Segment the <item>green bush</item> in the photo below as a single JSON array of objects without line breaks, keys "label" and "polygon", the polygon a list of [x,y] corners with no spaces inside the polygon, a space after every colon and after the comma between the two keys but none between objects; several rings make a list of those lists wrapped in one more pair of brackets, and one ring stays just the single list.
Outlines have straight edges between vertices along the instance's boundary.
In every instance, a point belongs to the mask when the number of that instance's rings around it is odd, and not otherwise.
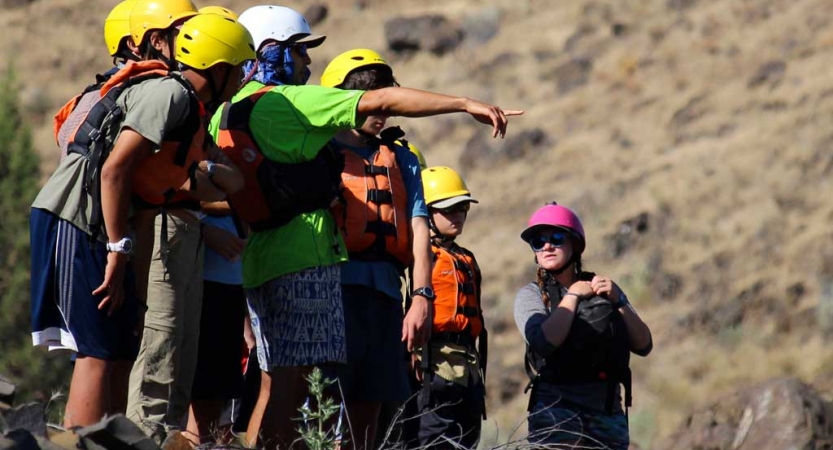
[{"label": "green bush", "polygon": [[0,219],[0,299],[0,374],[4,374],[18,385],[17,401],[48,400],[53,391],[65,389],[69,379],[70,367],[67,356],[47,357],[44,351],[33,347],[31,341],[30,300],[30,249],[28,225],[29,207],[39,189],[39,157],[32,147],[31,129],[24,120],[18,94],[19,86],[10,67],[0,81]]}]

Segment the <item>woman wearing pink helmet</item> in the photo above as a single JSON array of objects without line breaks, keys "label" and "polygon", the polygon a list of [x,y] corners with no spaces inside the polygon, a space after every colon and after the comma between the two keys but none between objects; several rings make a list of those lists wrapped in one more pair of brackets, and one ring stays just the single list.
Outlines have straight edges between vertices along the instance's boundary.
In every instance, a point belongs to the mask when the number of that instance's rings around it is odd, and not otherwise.
[{"label": "woman wearing pink helmet", "polygon": [[521,288],[516,297],[514,312],[516,323],[526,342],[525,368],[530,380],[527,391],[531,389],[529,405],[529,443],[549,445],[568,445],[594,448],[600,444],[615,450],[627,450],[629,443],[628,423],[622,405],[621,384],[624,388],[625,407],[631,406],[630,352],[645,357],[652,349],[651,331],[640,318],[619,287],[609,278],[582,271],[581,255],[586,246],[584,229],[577,215],[568,208],[552,203],[537,210],[531,217],[520,237],[533,249],[538,267],[537,281]]}]

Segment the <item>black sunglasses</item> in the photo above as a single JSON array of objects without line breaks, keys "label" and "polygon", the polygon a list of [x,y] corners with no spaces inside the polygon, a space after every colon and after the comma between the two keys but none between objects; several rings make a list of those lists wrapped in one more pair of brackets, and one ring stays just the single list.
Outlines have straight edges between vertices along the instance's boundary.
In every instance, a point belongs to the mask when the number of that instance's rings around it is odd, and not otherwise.
[{"label": "black sunglasses", "polygon": [[445,208],[433,208],[438,212],[445,215],[456,213],[467,213],[470,209],[470,202],[462,202]]},{"label": "black sunglasses", "polygon": [[529,242],[532,249],[536,252],[542,251],[548,242],[553,247],[560,247],[564,245],[569,238],[569,234],[562,231],[555,231],[548,235],[541,235],[533,237]]}]

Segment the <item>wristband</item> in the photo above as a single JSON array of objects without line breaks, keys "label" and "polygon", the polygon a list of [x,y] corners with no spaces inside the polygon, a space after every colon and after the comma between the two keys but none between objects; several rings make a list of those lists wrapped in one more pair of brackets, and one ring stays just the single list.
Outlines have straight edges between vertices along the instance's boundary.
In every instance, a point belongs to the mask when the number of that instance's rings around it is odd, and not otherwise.
[{"label": "wristband", "polygon": [[580,300],[584,297],[582,295],[575,293],[571,292],[567,292],[564,296],[570,295],[574,296],[579,300]]}]

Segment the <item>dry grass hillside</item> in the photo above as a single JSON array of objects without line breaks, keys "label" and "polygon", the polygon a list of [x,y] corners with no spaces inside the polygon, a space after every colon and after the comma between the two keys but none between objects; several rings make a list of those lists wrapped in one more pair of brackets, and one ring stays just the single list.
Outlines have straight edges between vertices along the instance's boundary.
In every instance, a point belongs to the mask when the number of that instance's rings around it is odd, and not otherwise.
[{"label": "dry grass hillside", "polygon": [[[635,361],[635,406],[631,412],[632,438],[643,448],[655,448],[690,411],[741,386],[778,375],[795,375],[827,394],[833,393],[833,348],[827,342],[833,326],[833,129],[833,84],[828,73],[833,62],[833,3],[827,0],[591,0],[560,2],[544,0],[462,0],[382,1],[330,0],[328,18],[314,28],[331,38],[313,53],[314,80],[332,56],[353,47],[373,47],[390,56],[401,84],[474,97],[527,112],[510,124],[510,134],[504,142],[487,139],[489,130],[460,115],[400,122],[433,165],[450,165],[461,169],[480,204],[473,208],[462,242],[476,253],[484,270],[485,305],[493,336],[489,373],[491,434],[499,428],[501,441],[522,418],[526,403],[522,365],[523,343],[511,317],[514,292],[533,277],[532,255],[517,237],[530,211],[552,198],[579,211],[590,239],[584,264],[619,281],[654,332],[655,350],[647,359]],[[0,61],[11,59],[24,84],[22,94],[32,118],[47,172],[57,161],[50,134],[51,112],[110,64],[101,37],[101,22],[114,1],[37,0],[0,12]],[[469,37],[455,50],[441,57],[426,53],[398,57],[385,49],[385,19],[437,12],[462,25]],[[241,11],[256,2],[231,0],[227,5]],[[289,5],[303,11],[308,5],[294,0]]]}]

